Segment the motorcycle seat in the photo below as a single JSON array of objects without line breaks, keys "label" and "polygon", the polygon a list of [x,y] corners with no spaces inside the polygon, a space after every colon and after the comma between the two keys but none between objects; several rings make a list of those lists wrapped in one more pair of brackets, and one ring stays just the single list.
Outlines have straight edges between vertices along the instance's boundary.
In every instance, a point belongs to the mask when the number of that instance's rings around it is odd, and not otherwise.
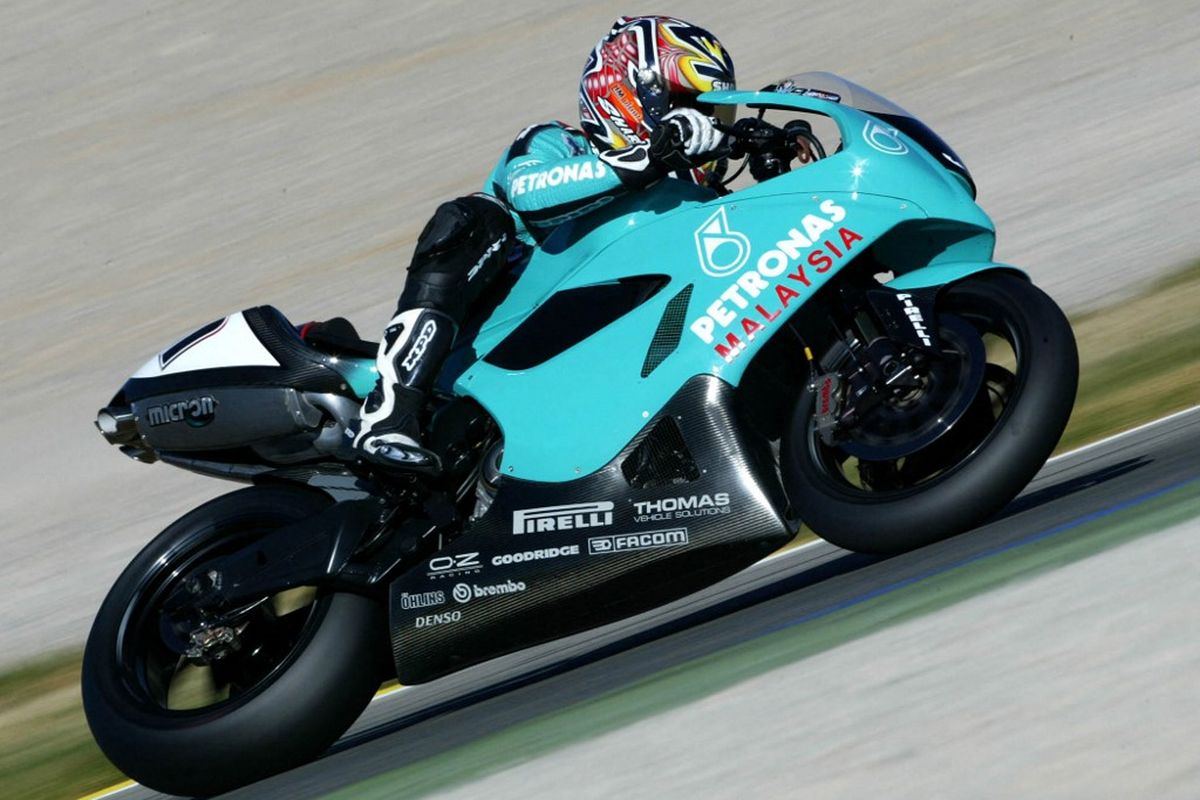
[{"label": "motorcycle seat", "polygon": [[[315,339],[312,335],[313,328],[306,325],[296,326],[276,307],[265,305],[243,310],[243,315],[254,334],[285,370],[284,374],[275,378],[296,389],[307,391],[341,391],[345,389],[343,377],[334,367],[338,358],[345,357],[374,358],[377,346],[358,338],[351,324],[343,319],[344,325],[335,324],[332,330],[319,328]],[[301,334],[308,327],[307,339]]]},{"label": "motorcycle seat", "polygon": [[345,357],[375,358],[378,348],[378,343],[362,339],[350,321],[343,317],[337,317],[323,321],[311,321],[297,327],[297,332],[303,341],[320,351],[330,355]]}]

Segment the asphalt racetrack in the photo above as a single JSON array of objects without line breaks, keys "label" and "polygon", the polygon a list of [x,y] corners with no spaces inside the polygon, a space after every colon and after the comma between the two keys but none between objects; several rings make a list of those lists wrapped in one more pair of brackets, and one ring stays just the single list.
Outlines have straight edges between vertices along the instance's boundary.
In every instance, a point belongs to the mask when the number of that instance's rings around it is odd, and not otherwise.
[{"label": "asphalt racetrack", "polygon": [[[400,785],[450,789],[483,752],[503,767],[512,758],[503,745],[485,745],[528,722],[613,693],[700,659],[710,659],[785,629],[802,638],[815,632],[822,618],[878,601],[885,609],[905,589],[922,586],[1078,532],[1104,531],[1110,519],[1156,527],[1151,511],[1174,498],[1189,497],[1194,512],[1200,469],[1200,408],[1054,459],[996,521],[953,539],[901,556],[880,560],[848,553],[821,542],[767,560],[709,590],[629,621],[490,662],[427,685],[405,688],[380,696],[328,755],[316,762],[228,795],[231,799],[318,798],[351,787],[344,797],[393,797]],[[1021,601],[1020,583],[990,593],[1016,592],[1001,612],[1020,645],[1019,657],[1036,664],[1050,658],[1056,642],[1045,640],[1049,617],[1072,610],[1071,628],[1115,658],[1114,683],[1122,670],[1138,673],[1141,659],[1152,690],[1135,698],[1126,713],[1145,715],[1157,699],[1174,711],[1153,719],[1123,719],[1104,710],[1123,693],[1102,681],[1076,686],[1096,712],[1087,725],[1091,736],[1116,747],[1142,770],[1118,769],[1127,791],[1112,796],[1143,796],[1139,789],[1156,786],[1155,796],[1187,796],[1200,785],[1200,762],[1176,746],[1154,753],[1182,728],[1194,727],[1200,653],[1195,634],[1194,603],[1161,605],[1168,586],[1194,600],[1198,583],[1194,566],[1198,548],[1194,518],[1190,536],[1162,534],[1163,547],[1184,549],[1153,561],[1174,576],[1155,589],[1140,585],[1144,577],[1131,575],[1140,617],[1191,620],[1192,635],[1145,643],[1135,640],[1153,625],[1108,624],[1113,612],[1104,606],[1106,577],[1074,582],[1084,596],[1054,596],[1058,609]],[[685,789],[653,761],[664,740],[637,723],[609,733],[635,753],[609,765],[608,781],[571,788],[571,775],[582,771],[550,752],[533,763],[464,786],[457,796],[519,797],[524,796],[620,796],[783,796],[768,777],[788,772],[777,760],[828,744],[809,740],[802,708],[787,738],[745,743],[747,750],[693,764],[677,757],[674,769],[703,775],[726,767],[725,783]],[[949,618],[917,615],[904,629],[907,636],[920,636],[920,652],[937,656],[946,698],[995,694],[997,686],[962,687],[954,681],[973,656]],[[1014,787],[1022,774],[1053,774],[1062,754],[1034,747],[1021,751],[1025,730],[1008,730]],[[808,660],[786,665],[800,680],[768,680],[770,704],[783,708],[820,678],[805,673]],[[871,788],[881,764],[856,763],[832,793],[806,796],[859,796]],[[1096,771],[1074,774],[1064,767],[1057,782],[1025,784],[1039,796],[1072,796],[1072,787],[1096,786]],[[853,696],[845,698],[844,734],[868,744],[873,731],[854,714]],[[1039,702],[1037,681],[1004,687],[1007,707]],[[866,649],[859,668],[887,671],[894,652],[869,652],[879,636],[853,643]],[[744,707],[762,692],[749,681],[719,689],[728,702]],[[416,783],[390,783],[385,773],[415,765],[424,772]],[[1078,563],[1068,558],[1063,563],[1035,564],[1028,571],[1058,567],[1050,576],[1069,575]],[[1152,535],[1101,556],[1117,564],[1127,550],[1160,540]],[[1074,758],[1087,758],[1070,750],[1085,743],[1040,732]],[[136,785],[115,794],[123,800],[162,797]],[[582,739],[575,757],[605,757],[592,740]],[[737,712],[726,710],[706,721],[713,726],[737,725]],[[882,689],[903,707],[906,688],[901,681]],[[1015,796],[1000,784],[970,796]],[[703,734],[676,726],[667,736],[674,740]],[[1002,663],[1018,655],[995,652],[986,656]],[[805,776],[792,775],[788,785],[802,789]],[[948,596],[946,615],[964,606]],[[1068,727],[1068,714],[1048,722]],[[909,796],[894,786],[886,796]],[[1090,648],[1081,646],[1078,658],[1087,659]],[[1125,560],[1137,566],[1135,550]]]},{"label": "asphalt racetrack", "polygon": [[[164,525],[231,486],[165,467],[132,463],[103,442],[91,425],[95,412],[142,362],[184,333],[235,310],[270,302],[298,321],[344,315],[374,339],[394,305],[416,236],[439,201],[476,189],[515,134],[531,122],[574,118],[578,74],[586,53],[618,13],[674,13],[716,30],[735,57],[742,86],[755,88],[797,70],[832,70],[876,89],[932,124],[969,165],[998,231],[997,259],[1020,266],[1070,312],[1118,300],[1200,254],[1200,128],[1194,122],[1200,103],[1200,5],[1193,0],[1135,3],[1019,0],[985,5],[939,0],[884,5],[858,0],[823,5],[765,2],[452,3],[447,0],[280,4],[8,0],[0,10],[0,322],[3,437],[10,466],[0,478],[0,666],[81,645],[95,611],[120,570]],[[937,547],[880,564],[817,547],[767,562],[691,603],[671,607],[683,620],[650,619],[502,661],[376,701],[343,748],[319,762],[241,793],[245,797],[312,797],[470,742],[704,654],[717,654],[767,628],[824,610],[1196,476],[1196,422],[1133,437],[1051,465],[1007,519]],[[1052,604],[1011,615],[1035,639],[1059,608]],[[955,659],[963,643],[934,625],[921,641]],[[1163,585],[1147,577],[1138,597],[1166,619]],[[647,781],[648,760],[614,756],[611,769]],[[1200,709],[1179,706],[1177,719],[1200,719]],[[1168,674],[1192,678],[1200,672],[1195,662]],[[1195,563],[1175,552],[1163,568]],[[869,743],[864,726],[845,735]],[[1103,580],[1082,592],[1103,595]]]},{"label": "asphalt racetrack", "polygon": [[9,0],[0,6],[0,339],[8,345],[0,362],[0,423],[9,466],[0,476],[0,665],[10,667],[52,651],[81,647],[97,607],[123,567],[162,527],[230,486],[167,467],[132,463],[103,441],[92,426],[95,413],[139,365],[188,331],[239,309],[270,302],[298,321],[344,315],[375,339],[395,304],[416,235],[440,201],[477,189],[516,133],[535,121],[575,119],[578,78],[586,54],[619,13],[674,13],[716,31],[735,58],[740,84],[753,89],[798,70],[831,70],[875,89],[921,117],[952,145],[976,177],[981,205],[997,224],[997,259],[1020,266],[1069,311],[1119,299],[1200,254],[1200,126],[1200,5],[1193,0],[1134,3],[1021,0],[985,4],[940,0],[900,3],[681,2],[475,3],[423,0],[391,4],[297,0],[284,4],[119,0],[109,2]]}]

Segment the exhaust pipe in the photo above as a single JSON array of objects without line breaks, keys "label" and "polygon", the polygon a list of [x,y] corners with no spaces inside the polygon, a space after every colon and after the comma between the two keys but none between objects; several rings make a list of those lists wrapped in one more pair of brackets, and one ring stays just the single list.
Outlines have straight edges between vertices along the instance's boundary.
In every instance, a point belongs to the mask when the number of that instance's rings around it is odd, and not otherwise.
[{"label": "exhaust pipe", "polygon": [[106,407],[98,410],[95,425],[104,437],[110,444],[119,445],[131,444],[137,441],[139,437],[137,430],[134,415],[129,407]]},{"label": "exhaust pipe", "polygon": [[119,406],[100,408],[94,424],[109,443],[118,446],[121,452],[132,459],[145,463],[153,463],[158,460],[158,454],[142,440],[136,426],[135,416],[129,407]]}]

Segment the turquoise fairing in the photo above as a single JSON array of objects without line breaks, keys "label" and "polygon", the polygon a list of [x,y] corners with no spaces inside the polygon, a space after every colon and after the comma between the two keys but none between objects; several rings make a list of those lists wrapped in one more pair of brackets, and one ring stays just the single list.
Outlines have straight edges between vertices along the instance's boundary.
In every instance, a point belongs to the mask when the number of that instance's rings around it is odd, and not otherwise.
[{"label": "turquoise fairing", "polygon": [[374,359],[354,358],[330,358],[329,365],[345,378],[349,387],[359,399],[364,399],[374,387],[378,377],[378,373]]},{"label": "turquoise fairing", "polygon": [[[505,436],[503,474],[528,480],[561,482],[602,469],[688,379],[697,374],[715,374],[736,387],[758,348],[843,265],[901,224],[926,224],[955,233],[910,267],[916,269],[954,255],[955,266],[943,265],[937,275],[960,276],[975,268],[990,268],[994,227],[961,182],[902,134],[878,130],[879,120],[848,106],[795,95],[746,92],[713,92],[703,97],[708,102],[806,110],[831,116],[842,132],[843,150],[816,163],[721,198],[681,181],[665,181],[650,191],[621,198],[579,220],[560,227],[531,258],[517,285],[484,325],[474,344],[477,352],[485,355],[553,292],[650,274],[666,276],[668,284],[647,302],[585,340],[532,369],[511,371],[478,360],[457,378],[454,391],[474,398],[496,418]],[[647,350],[668,302],[689,285],[693,286],[679,347],[645,378],[640,375]],[[716,351],[730,333],[745,347],[728,361]],[[906,264],[896,268],[898,286],[904,286]],[[707,274],[724,267],[731,268],[723,277]],[[911,276],[918,284],[934,273]],[[868,134],[886,149],[871,146]]]},{"label": "turquoise fairing", "polygon": [[899,290],[904,290],[946,285],[985,271],[1000,270],[1016,274],[1028,279],[1028,274],[1006,263],[990,262],[960,262],[940,263],[914,270],[887,282],[887,286]]}]

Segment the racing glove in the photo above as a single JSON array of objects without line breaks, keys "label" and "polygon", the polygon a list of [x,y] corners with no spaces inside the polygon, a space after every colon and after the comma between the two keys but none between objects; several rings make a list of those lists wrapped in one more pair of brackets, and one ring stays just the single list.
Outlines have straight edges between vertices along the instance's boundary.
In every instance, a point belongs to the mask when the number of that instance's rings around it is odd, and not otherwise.
[{"label": "racing glove", "polygon": [[682,171],[708,163],[723,155],[725,134],[716,129],[711,119],[696,109],[684,107],[669,111],[651,134],[650,145],[650,159],[661,164],[669,171]]},{"label": "racing glove", "polygon": [[623,185],[630,189],[644,189],[672,172],[685,171],[725,156],[725,134],[716,129],[711,119],[696,109],[680,108],[668,112],[652,132],[648,143],[642,143],[628,147],[599,152],[599,158],[612,168]]}]

